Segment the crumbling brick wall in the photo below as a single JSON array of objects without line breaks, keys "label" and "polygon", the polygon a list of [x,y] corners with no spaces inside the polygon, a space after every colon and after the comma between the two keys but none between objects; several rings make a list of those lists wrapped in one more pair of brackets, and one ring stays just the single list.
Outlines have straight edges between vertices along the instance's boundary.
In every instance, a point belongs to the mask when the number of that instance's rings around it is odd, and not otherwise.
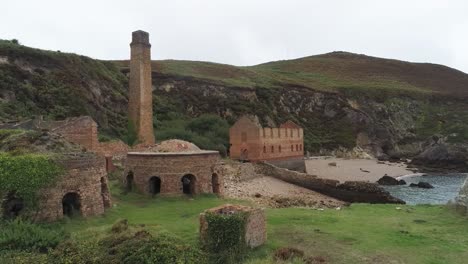
[{"label": "crumbling brick wall", "polygon": [[239,213],[246,213],[245,234],[243,234],[245,239],[245,243],[248,247],[253,248],[257,247],[265,243],[267,238],[266,222],[266,218],[264,210],[260,208],[254,208],[246,206],[226,204],[221,206],[209,209],[200,214],[199,220],[200,222],[200,237],[202,241],[206,240],[208,236],[208,231],[210,227],[205,216],[209,213],[219,214],[223,214],[227,216],[232,215]]},{"label": "crumbling brick wall", "polygon": [[99,149],[98,135],[97,124],[91,117],[87,116],[81,116],[83,117],[68,119],[64,121],[56,122],[60,125],[52,129],[53,132],[60,134],[67,140],[73,143],[78,144],[84,147],[89,151],[98,151]]},{"label": "crumbling brick wall", "polygon": [[[58,161],[66,170],[64,175],[53,185],[43,189],[40,193],[38,201],[38,208],[33,217],[34,221],[48,222],[58,220],[64,217],[62,201],[63,197],[68,193],[77,193],[79,197],[81,215],[85,217],[90,216],[103,214],[105,207],[109,207],[111,203],[110,196],[108,188],[104,157],[97,156],[89,153],[81,154],[68,155],[62,158]],[[102,188],[104,183],[105,189]]]},{"label": "crumbling brick wall", "polygon": [[120,140],[113,140],[115,141],[104,142],[100,142],[99,147],[98,154],[108,157],[112,157],[117,160],[121,160],[125,158],[128,151],[129,151],[130,147],[122,141]]},{"label": "crumbling brick wall", "polygon": [[[202,151],[198,152],[165,153],[159,152],[128,152],[123,179],[123,181],[126,185],[127,177],[132,172],[134,185],[140,193],[150,194],[150,179],[155,176],[161,180],[161,185],[160,194],[181,194],[183,186],[182,181],[182,176],[190,174],[196,177],[195,190],[195,194],[204,193],[212,193],[216,186],[213,186],[213,176],[215,164],[219,161],[219,153],[216,151]],[[222,175],[217,175],[219,180],[219,193],[223,192],[222,183]]]},{"label": "crumbling brick wall", "polygon": [[271,164],[265,163],[257,163],[255,165],[257,173],[277,178],[286,182],[294,184],[335,198],[346,202],[377,203],[405,203],[405,202],[392,196],[376,183],[372,183],[359,181],[353,181],[342,183],[336,180],[318,178],[317,176],[311,175],[277,167]]}]

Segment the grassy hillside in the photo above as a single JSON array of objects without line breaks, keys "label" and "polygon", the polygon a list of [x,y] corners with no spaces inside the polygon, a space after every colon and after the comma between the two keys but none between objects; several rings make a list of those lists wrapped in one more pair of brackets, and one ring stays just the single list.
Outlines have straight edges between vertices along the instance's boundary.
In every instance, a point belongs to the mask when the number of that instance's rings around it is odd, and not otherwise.
[{"label": "grassy hillside", "polygon": [[[339,210],[329,209],[322,211],[303,208],[266,209],[267,218],[268,240],[265,245],[253,251],[246,258],[244,263],[257,264],[275,263],[272,258],[273,252],[279,247],[293,247],[304,251],[306,256],[324,260],[328,263],[401,263],[423,264],[436,263],[465,263],[468,256],[468,223],[467,219],[442,206],[400,206],[400,210],[394,205],[379,205],[355,204],[350,207]],[[113,185],[113,198],[116,205],[101,217],[66,220],[61,223],[43,226],[55,230],[63,230],[71,235],[57,238],[51,234],[43,234],[51,237],[53,244],[60,242],[67,247],[58,246],[58,250],[49,249],[49,256],[55,258],[62,255],[62,261],[74,259],[74,263],[92,263],[109,252],[100,249],[103,243],[97,243],[113,233],[109,230],[118,219],[128,219],[131,227],[137,230],[146,230],[158,237],[170,234],[193,248],[198,247],[198,215],[204,210],[228,202],[232,203],[237,201],[219,199],[212,196],[200,196],[193,199],[181,198],[149,198],[135,194],[122,195],[116,185]],[[38,250],[31,253],[24,253],[20,250],[0,250],[0,262],[5,261],[7,257],[17,256],[16,263],[25,263],[19,259],[34,259],[36,263],[47,263],[47,256]],[[24,241],[17,237],[18,246],[40,238],[25,234]],[[10,238],[9,231],[0,229],[0,243]],[[301,260],[286,263],[303,263]],[[68,236],[72,242],[64,242]],[[152,251],[158,252],[158,247]]]},{"label": "grassy hillside", "polygon": [[[305,150],[315,152],[334,150],[339,147],[352,148],[357,145],[358,134],[364,134],[370,146],[376,146],[377,150],[369,151],[389,153],[402,150],[410,156],[420,151],[420,143],[436,132],[448,137],[450,141],[457,143],[468,140],[468,105],[466,101],[468,94],[468,74],[440,65],[414,63],[378,58],[342,52],[334,52],[328,54],[242,67],[206,62],[165,60],[153,62],[153,103],[156,138],[161,139],[176,137],[192,140],[197,136],[185,133],[188,123],[194,118],[207,114],[215,115],[227,121],[227,127],[244,114],[257,115],[264,126],[275,126],[287,120],[293,120],[305,129]],[[41,115],[51,119],[61,119],[72,116],[90,115],[97,121],[100,133],[108,137],[126,139],[127,121],[128,61],[101,61],[78,55],[30,48],[10,41],[0,41],[0,122],[4,121],[29,118],[35,115]]]},{"label": "grassy hillside", "polygon": [[101,129],[118,133],[124,133],[123,129],[127,123],[124,116],[126,107],[127,79],[113,63],[95,60],[84,56],[73,54],[29,48],[6,40],[0,40],[0,121],[5,120],[25,119],[35,115],[43,115],[47,118],[56,119],[82,115],[91,115],[99,124]]},{"label": "grassy hillside", "polygon": [[[331,53],[290,60],[272,62],[246,67],[238,67],[230,65],[206,62],[167,60],[152,62],[153,70],[167,75],[189,77],[211,81],[225,85],[245,88],[266,87],[298,86],[327,91],[339,91],[343,89],[386,89],[457,96],[468,96],[468,75],[460,71],[445,66],[425,63],[413,63],[344,52],[333,52]],[[128,67],[128,61],[116,61],[122,67]]]}]

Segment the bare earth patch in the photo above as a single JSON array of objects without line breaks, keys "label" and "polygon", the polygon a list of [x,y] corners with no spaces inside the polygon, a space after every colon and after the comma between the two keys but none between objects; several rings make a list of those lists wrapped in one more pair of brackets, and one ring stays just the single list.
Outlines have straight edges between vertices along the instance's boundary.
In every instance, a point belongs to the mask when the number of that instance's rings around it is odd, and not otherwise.
[{"label": "bare earth patch", "polygon": [[321,194],[308,189],[304,188],[267,176],[259,176],[256,178],[238,182],[225,182],[226,187],[224,193],[226,197],[252,201],[263,206],[276,208],[281,207],[303,207],[326,208],[336,208],[345,205],[345,203],[336,199]]}]

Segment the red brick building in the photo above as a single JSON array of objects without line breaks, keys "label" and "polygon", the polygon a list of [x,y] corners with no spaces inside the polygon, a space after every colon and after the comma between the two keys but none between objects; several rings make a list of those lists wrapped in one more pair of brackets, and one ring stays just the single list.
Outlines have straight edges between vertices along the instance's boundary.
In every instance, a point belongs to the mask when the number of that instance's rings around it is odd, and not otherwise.
[{"label": "red brick building", "polygon": [[237,121],[230,129],[230,155],[231,159],[235,159],[253,161],[284,160],[296,158],[301,158],[304,156],[303,145],[303,129],[292,121],[288,121],[277,128],[262,127],[259,123],[245,116]]}]

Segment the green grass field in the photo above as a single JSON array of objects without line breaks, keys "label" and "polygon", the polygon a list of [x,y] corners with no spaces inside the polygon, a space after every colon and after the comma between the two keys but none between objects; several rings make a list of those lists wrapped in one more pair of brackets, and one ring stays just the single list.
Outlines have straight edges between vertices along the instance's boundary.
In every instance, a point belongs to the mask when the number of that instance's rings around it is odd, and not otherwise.
[{"label": "green grass field", "polygon": [[[244,263],[273,263],[272,252],[279,247],[293,247],[303,250],[307,256],[320,256],[330,263],[467,263],[468,255],[468,218],[462,217],[445,206],[407,206],[385,205],[356,204],[340,210],[328,209],[322,211],[304,208],[266,209],[268,221],[268,240],[267,244],[251,252]],[[185,198],[149,198],[134,194],[123,195],[117,193],[114,187],[114,207],[103,216],[86,219],[75,219],[64,221],[58,225],[71,233],[73,239],[79,240],[94,239],[106,233],[118,219],[127,219],[132,226],[144,228],[156,233],[168,232],[195,246],[198,241],[198,215],[205,209],[225,203],[235,203],[240,201],[226,200],[211,196],[198,196],[193,199]],[[303,263],[298,261],[293,263]]]}]

